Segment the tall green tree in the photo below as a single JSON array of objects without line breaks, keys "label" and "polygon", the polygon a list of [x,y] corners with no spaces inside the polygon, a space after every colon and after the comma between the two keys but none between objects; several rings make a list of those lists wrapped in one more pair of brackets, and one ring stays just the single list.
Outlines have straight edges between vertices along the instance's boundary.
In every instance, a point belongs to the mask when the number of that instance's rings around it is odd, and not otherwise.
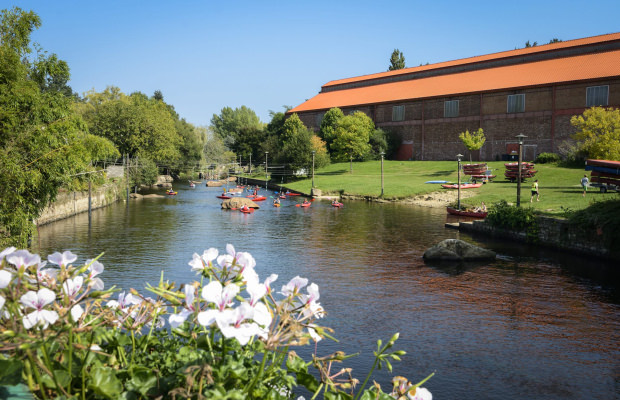
[{"label": "tall green tree", "polygon": [[344,114],[340,108],[336,107],[328,110],[324,115],[320,125],[319,133],[319,137],[324,140],[328,149],[330,149],[332,143],[336,137],[336,129],[338,125],[340,120],[344,117]]},{"label": "tall green tree", "polygon": [[572,137],[577,141],[577,145],[580,151],[585,154],[588,158],[620,161],[620,110],[612,108],[593,107],[584,111],[583,115],[571,117],[571,124],[578,130]]},{"label": "tall green tree", "polygon": [[471,133],[467,130],[459,134],[459,138],[461,139],[463,143],[470,153],[470,163],[472,160],[472,151],[479,150],[484,144],[486,140],[484,133],[482,128],[480,128],[476,131]]},{"label": "tall green tree", "polygon": [[285,121],[283,128],[283,146],[282,150],[283,158],[283,162],[288,163],[293,170],[298,170],[303,168],[307,168],[311,165],[312,153],[313,149],[312,142],[313,132],[307,128],[299,118],[297,114],[293,114]]},{"label": "tall green tree", "polygon": [[78,181],[75,174],[89,171],[91,162],[95,156],[105,157],[117,154],[113,146],[107,141],[87,134],[87,126],[73,108],[73,98],[66,95],[64,91],[54,85],[54,76],[68,74],[68,67],[55,56],[31,58],[30,34],[41,25],[39,17],[31,11],[27,12],[16,7],[10,10],[2,10],[0,17],[0,184],[4,192],[0,199],[0,241],[3,245],[12,244],[25,247],[34,227],[33,222],[56,196],[60,187]]},{"label": "tall green tree", "polygon": [[400,50],[396,49],[395,48],[390,58],[390,65],[388,69],[388,71],[390,71],[402,69],[406,68],[405,63],[405,59],[403,54]]},{"label": "tall green tree", "polygon": [[374,130],[374,123],[365,113],[358,111],[353,114],[345,116],[339,120],[338,124],[334,133],[335,137],[330,147],[332,160],[341,162],[352,160],[361,160],[365,158],[371,150],[369,142],[371,132]]},{"label": "tall green tree", "polygon": [[259,118],[253,110],[245,106],[240,106],[242,107],[233,109],[230,107],[226,107],[222,109],[219,115],[214,114],[211,120],[211,126],[213,131],[222,138],[227,146],[232,148],[232,146],[238,139],[243,129],[253,128],[263,130],[263,125]]}]

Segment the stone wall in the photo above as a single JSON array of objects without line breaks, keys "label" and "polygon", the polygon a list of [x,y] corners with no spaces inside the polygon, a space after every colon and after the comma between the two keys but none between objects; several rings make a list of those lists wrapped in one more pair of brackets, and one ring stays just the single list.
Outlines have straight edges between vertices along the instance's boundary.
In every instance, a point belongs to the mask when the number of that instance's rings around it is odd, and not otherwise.
[{"label": "stone wall", "polygon": [[[547,217],[538,217],[538,223],[537,244],[571,252],[590,255],[607,259],[620,261],[620,249],[614,247],[610,238],[614,233],[612,232],[605,232],[602,227],[593,228],[587,229],[581,226],[571,224],[566,220]],[[459,230],[471,232],[476,232],[524,242],[528,240],[527,236],[525,232],[517,232],[501,229],[491,226],[485,221],[475,221],[466,223],[461,222],[459,225]]]},{"label": "stone wall", "polygon": [[[35,222],[36,225],[42,225],[62,219],[84,212],[88,212],[89,196],[88,190],[83,192],[60,192],[55,202],[49,205]],[[95,209],[104,207],[117,201],[124,197],[125,191],[120,183],[111,183],[91,190],[91,209]]]}]

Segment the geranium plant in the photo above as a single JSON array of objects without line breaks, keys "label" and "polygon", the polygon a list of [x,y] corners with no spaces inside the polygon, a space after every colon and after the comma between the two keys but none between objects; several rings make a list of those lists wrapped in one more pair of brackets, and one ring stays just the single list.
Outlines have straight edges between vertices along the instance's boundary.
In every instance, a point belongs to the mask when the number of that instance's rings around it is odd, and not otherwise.
[{"label": "geranium plant", "polygon": [[307,362],[290,349],[332,337],[332,330],[318,323],[326,313],[320,303],[319,286],[297,276],[276,291],[272,287],[278,277],[274,273],[261,282],[255,270],[256,261],[249,253],[236,251],[231,244],[222,255],[214,247],[194,256],[188,265],[199,275],[199,280],[179,286],[164,280],[163,275],[158,285],[145,288],[155,296],[147,297],[134,290],[120,292],[113,287],[107,289],[99,276],[105,269],[98,259],[88,260],[81,266],[73,266],[78,257],[71,252],[55,253],[42,262],[41,256],[10,247],[0,253],[0,386],[24,383],[38,399],[286,399],[298,397],[296,387],[303,386],[314,398],[337,399],[432,399],[430,392],[419,387],[425,380],[415,385],[401,377],[395,378],[393,388],[386,394],[377,383],[367,386],[375,368],[392,368],[390,360],[399,360],[405,351],[391,349],[398,338],[397,333],[385,345],[379,340],[375,361],[362,385],[352,377],[351,369],[334,367],[350,357],[341,352],[320,357],[315,353]]}]

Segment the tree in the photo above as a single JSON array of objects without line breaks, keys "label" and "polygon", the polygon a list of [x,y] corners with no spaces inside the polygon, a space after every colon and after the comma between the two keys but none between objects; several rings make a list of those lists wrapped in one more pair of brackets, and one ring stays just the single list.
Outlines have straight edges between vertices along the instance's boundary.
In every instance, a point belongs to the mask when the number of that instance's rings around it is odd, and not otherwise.
[{"label": "tree", "polygon": [[406,68],[405,63],[405,59],[403,53],[397,49],[394,49],[390,59],[390,65],[388,69],[388,71],[390,71],[402,69]]},{"label": "tree", "polygon": [[484,144],[486,140],[484,133],[482,128],[480,128],[476,131],[471,133],[467,130],[459,134],[459,137],[462,141],[465,146],[470,152],[470,163],[472,160],[472,151],[480,149]]},{"label": "tree", "polygon": [[357,111],[352,115],[345,116],[339,120],[338,124],[335,131],[335,138],[330,146],[332,159],[341,162],[353,159],[357,160],[362,159],[371,151],[371,147],[369,143],[370,134],[374,129],[374,123],[365,113]]},{"label": "tree", "polygon": [[1,11],[0,18],[0,183],[4,191],[0,201],[0,243],[25,246],[33,231],[33,220],[39,217],[44,208],[56,198],[59,188],[63,185],[79,184],[84,175],[76,176],[76,174],[92,170],[91,163],[95,157],[105,157],[118,154],[108,141],[88,135],[86,125],[73,108],[73,99],[54,87],[55,75],[68,74],[68,67],[54,56],[39,55],[35,62],[28,58],[30,52],[30,35],[34,29],[40,26],[40,19],[36,14],[16,8]]},{"label": "tree", "polygon": [[243,105],[242,107],[234,109],[227,107],[223,108],[219,115],[214,114],[211,120],[211,126],[213,131],[222,138],[227,146],[232,148],[232,146],[239,137],[240,133],[243,128],[248,128],[263,129],[263,125],[254,111]]},{"label": "tree", "polygon": [[571,124],[578,130],[572,137],[577,141],[577,145],[580,151],[584,153],[588,158],[620,161],[620,110],[612,108],[593,107],[584,111],[583,115],[571,117]]},{"label": "tree", "polygon": [[339,122],[344,116],[344,114],[340,108],[334,107],[336,108],[332,108],[325,113],[321,122],[319,132],[319,137],[324,140],[328,149],[330,149],[332,143],[336,137],[335,132]]},{"label": "tree", "polygon": [[554,38],[550,40],[549,43],[550,44],[562,42],[562,40],[557,38]]},{"label": "tree", "polygon": [[297,170],[308,167],[311,163],[312,153],[313,150],[312,143],[313,132],[307,128],[299,118],[297,114],[292,114],[285,122],[283,126],[283,136],[282,161],[290,165],[293,170]]},{"label": "tree", "polygon": [[330,158],[329,154],[327,150],[326,144],[321,138],[316,135],[312,135],[311,140],[311,147],[314,152],[315,150],[315,168],[321,168],[326,166],[330,164]]},{"label": "tree", "polygon": [[529,40],[525,43],[525,48],[527,48],[534,47],[538,45],[539,44],[535,41],[532,43],[531,44]]}]

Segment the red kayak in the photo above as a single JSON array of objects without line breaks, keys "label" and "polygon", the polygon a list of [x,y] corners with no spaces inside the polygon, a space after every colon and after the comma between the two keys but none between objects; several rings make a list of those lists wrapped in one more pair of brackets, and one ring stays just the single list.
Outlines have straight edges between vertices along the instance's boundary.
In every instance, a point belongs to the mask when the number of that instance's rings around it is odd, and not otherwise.
[{"label": "red kayak", "polygon": [[301,203],[295,205],[298,207],[310,207],[312,203],[308,202],[306,203]]},{"label": "red kayak", "polygon": [[286,195],[280,195],[279,198],[282,199],[286,199]]},{"label": "red kayak", "polygon": [[225,199],[231,199],[232,197],[225,195],[219,195],[215,197],[218,197],[216,198]]},{"label": "red kayak", "polygon": [[238,210],[243,213],[253,213],[254,211],[254,209],[252,208],[245,209],[241,208]]},{"label": "red kayak", "polygon": [[488,212],[482,211],[473,211],[459,210],[449,207],[447,207],[447,212],[450,214],[455,215],[472,217],[477,218],[484,218],[487,216]]},{"label": "red kayak", "polygon": [[254,201],[263,201],[267,199],[265,196],[257,196],[251,199]]},{"label": "red kayak", "polygon": [[344,204],[342,203],[332,203],[331,205],[334,207],[343,207]]},{"label": "red kayak", "polygon": [[299,196],[302,194],[298,193],[287,192],[286,195],[289,196]]},{"label": "red kayak", "polygon": [[[460,189],[478,188],[478,187],[482,186],[482,183],[475,183],[477,184],[469,183],[465,183],[460,185]],[[458,189],[458,185],[456,184],[445,184],[441,187],[448,189]]]}]

